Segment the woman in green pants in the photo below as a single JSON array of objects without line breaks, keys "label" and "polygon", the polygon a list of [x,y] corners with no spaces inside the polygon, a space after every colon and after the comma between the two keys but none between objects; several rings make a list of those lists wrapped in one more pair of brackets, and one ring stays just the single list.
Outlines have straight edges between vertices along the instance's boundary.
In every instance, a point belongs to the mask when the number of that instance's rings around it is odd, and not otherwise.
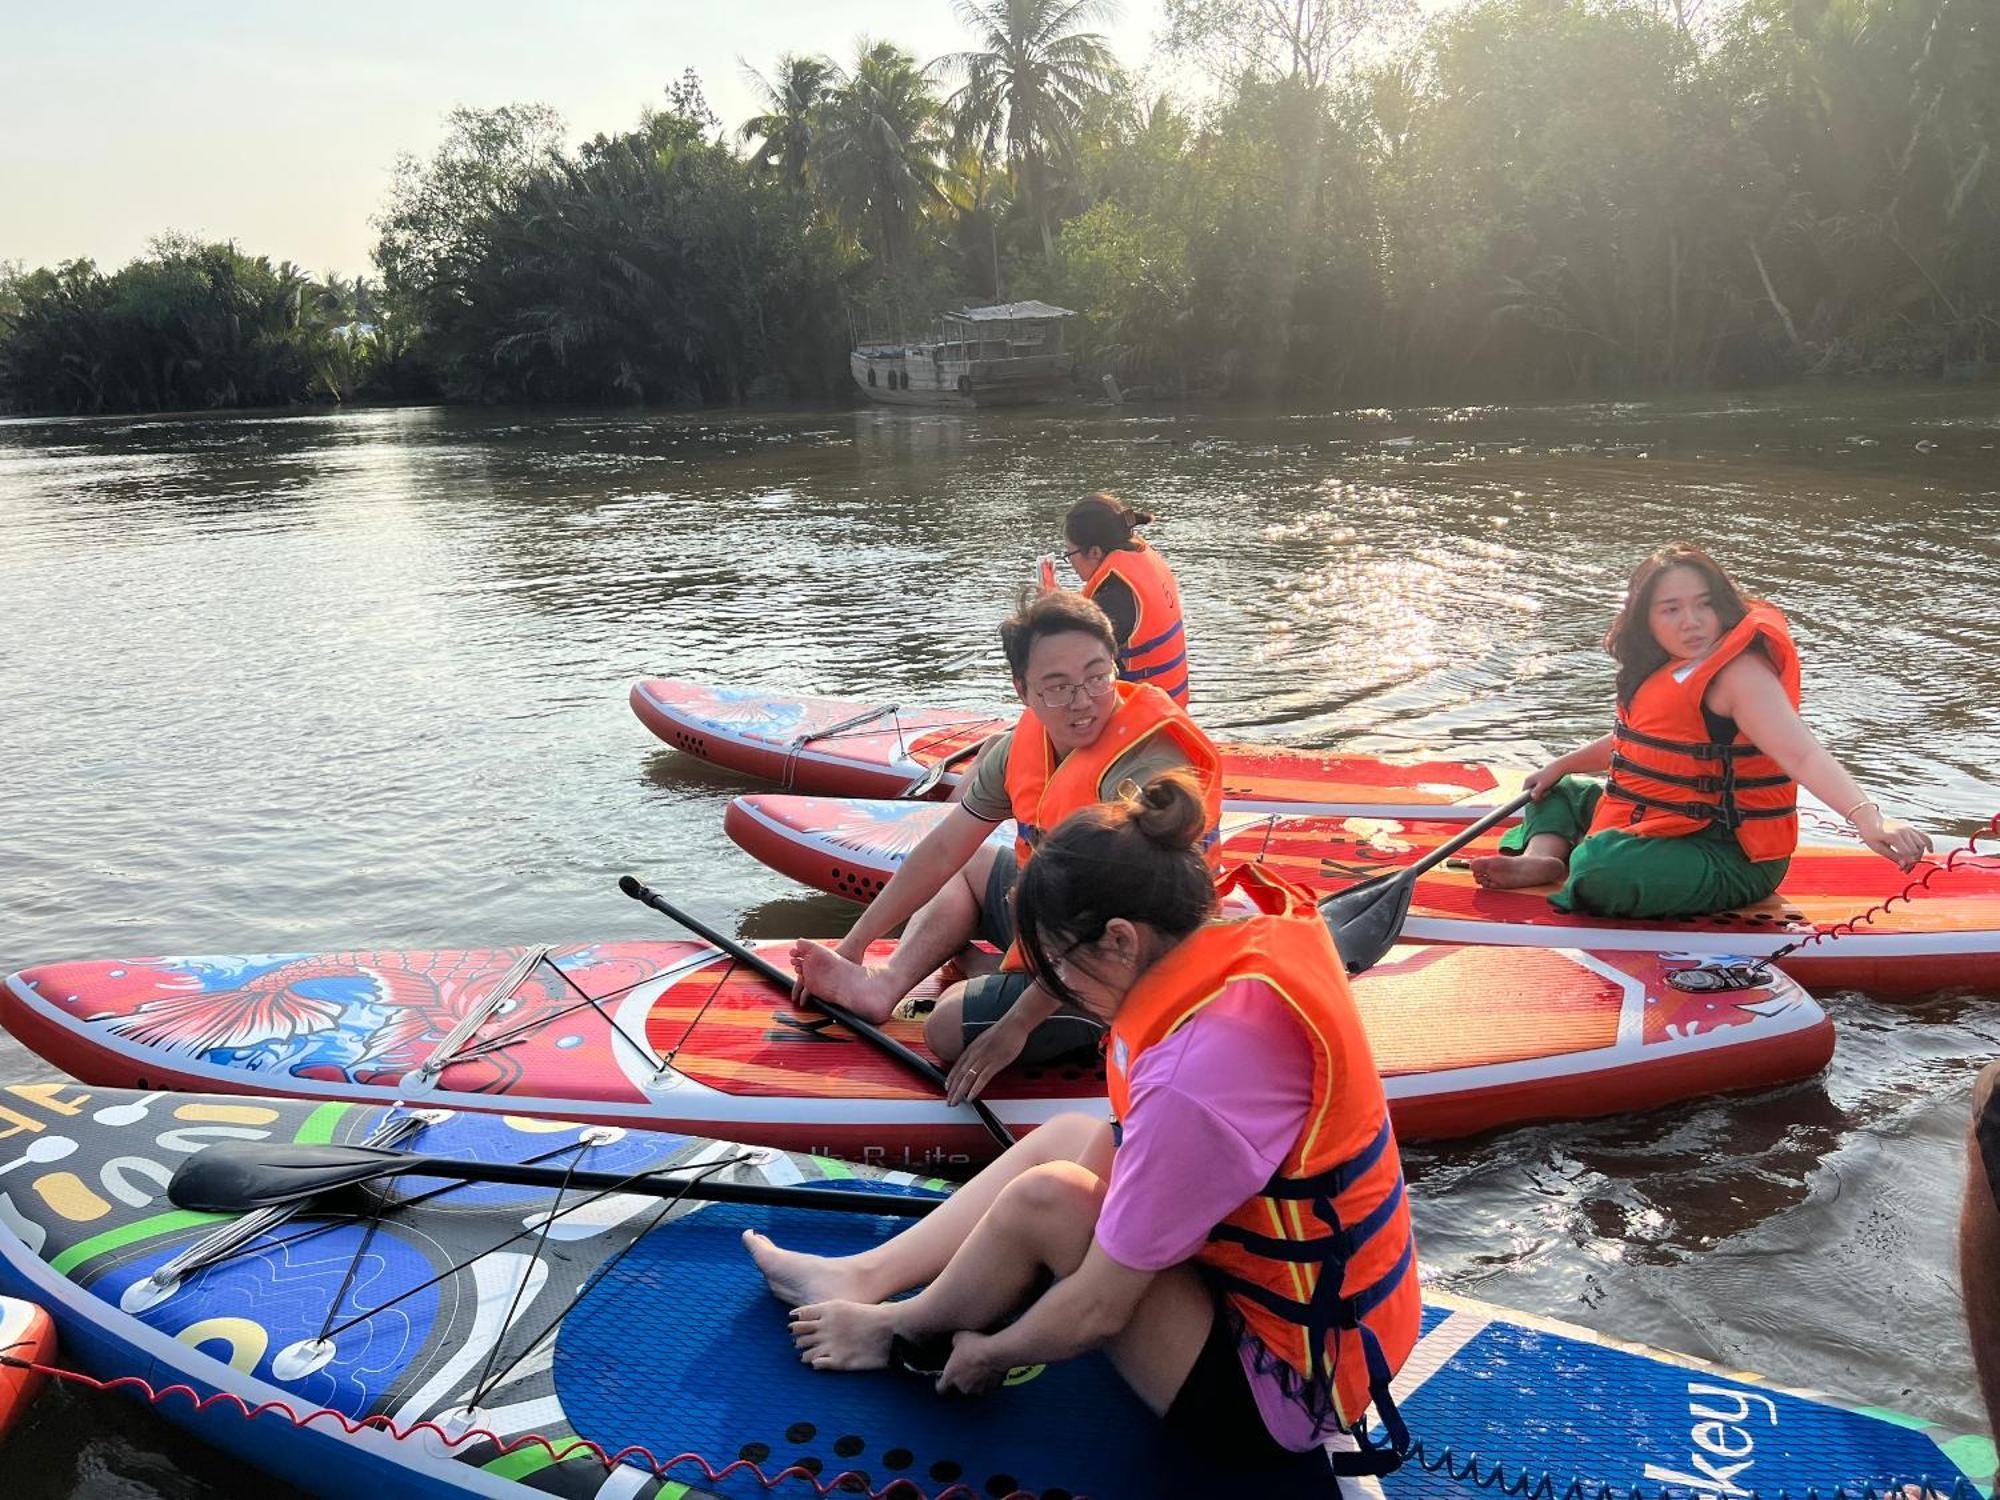
[{"label": "woman in green pants", "polygon": [[1775,893],[1798,841],[1797,788],[1803,785],[1845,818],[1868,847],[1907,871],[1931,847],[1927,837],[1904,821],[1887,818],[1800,720],[1800,665],[1783,614],[1766,602],[1746,598],[1709,554],[1683,542],[1656,551],[1637,567],[1604,645],[1618,665],[1614,731],[1555,760],[1525,780],[1535,800],[1522,823],[1501,841],[1501,853],[1469,861],[1478,883],[1497,890],[1562,882],[1551,900],[1557,909],[1639,920],[1692,916],[1753,904]]}]

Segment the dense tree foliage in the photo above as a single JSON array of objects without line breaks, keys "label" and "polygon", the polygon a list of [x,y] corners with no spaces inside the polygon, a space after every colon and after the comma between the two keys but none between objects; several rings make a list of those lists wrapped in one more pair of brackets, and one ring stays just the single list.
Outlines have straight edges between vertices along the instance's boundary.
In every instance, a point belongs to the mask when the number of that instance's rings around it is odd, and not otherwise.
[{"label": "dense tree foliage", "polygon": [[759,112],[729,134],[687,75],[631,131],[564,150],[562,123],[540,106],[457,112],[437,153],[401,163],[379,223],[378,284],[321,281],[223,246],[172,240],[111,275],[81,261],[32,272],[0,268],[0,399],[33,410],[96,411],[430,394],[454,399],[687,402],[840,392],[849,337],[918,329],[952,303],[1039,295],[1081,309],[1085,364],[1158,389],[1322,402],[1682,388],[1837,374],[1981,375],[2000,362],[2000,35],[1991,0],[1473,0],[1422,25],[1410,0],[1166,0],[1161,44],[1182,73],[1212,80],[1198,101],[1146,95],[1119,73],[1101,34],[1106,0],[956,0],[970,47],[926,65],[890,41],[863,41],[848,60],[786,54],[758,74]]},{"label": "dense tree foliage", "polygon": [[108,276],[83,259],[25,274],[9,272],[0,288],[0,390],[28,409],[73,414],[113,411],[161,411],[351,399],[370,376],[387,365],[369,282],[314,281],[294,265],[245,256],[230,246],[169,237],[156,241],[153,253]]}]

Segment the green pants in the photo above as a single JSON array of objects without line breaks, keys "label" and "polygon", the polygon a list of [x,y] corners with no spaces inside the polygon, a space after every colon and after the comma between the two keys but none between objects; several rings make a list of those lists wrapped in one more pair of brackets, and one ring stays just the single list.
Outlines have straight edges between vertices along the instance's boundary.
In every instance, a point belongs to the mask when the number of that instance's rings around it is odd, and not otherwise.
[{"label": "green pants", "polygon": [[1503,837],[1500,846],[1505,853],[1522,853],[1534,835],[1557,834],[1572,843],[1568,879],[1550,899],[1555,909],[1617,918],[1654,919],[1704,915],[1753,904],[1773,895],[1785,875],[1789,859],[1751,862],[1732,833],[1716,825],[1679,837],[1640,836],[1618,829],[1587,833],[1604,787],[1594,779],[1567,775],[1541,801],[1529,804],[1522,823]]}]

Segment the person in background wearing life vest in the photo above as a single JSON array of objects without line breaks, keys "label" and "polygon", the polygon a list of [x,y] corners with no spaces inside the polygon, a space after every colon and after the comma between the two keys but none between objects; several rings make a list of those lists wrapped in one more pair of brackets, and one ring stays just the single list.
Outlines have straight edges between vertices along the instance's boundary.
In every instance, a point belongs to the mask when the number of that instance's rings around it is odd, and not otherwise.
[{"label": "person in background wearing life vest", "polygon": [[1162,557],[1133,530],[1154,520],[1152,514],[1134,510],[1110,494],[1098,493],[1076,502],[1065,517],[1066,557],[1084,583],[1083,594],[1107,613],[1118,643],[1118,671],[1122,680],[1156,686],[1185,708],[1188,702],[1189,684],[1185,631],[1177,581]]},{"label": "person in background wearing life vest", "polygon": [[[1798,841],[1797,788],[1803,785],[1846,819],[1870,848],[1907,871],[1931,846],[1925,834],[1881,811],[1800,720],[1800,664],[1784,617],[1772,604],[1745,598],[1714,558],[1687,543],[1655,551],[1637,567],[1604,646],[1618,664],[1616,725],[1612,733],[1558,758],[1524,782],[1535,799],[1522,823],[1502,840],[1501,853],[1468,861],[1478,883],[1498,890],[1562,882],[1550,902],[1560,910],[1645,919],[1700,915],[1762,902],[1777,890]],[[1604,784],[1574,773],[1610,773]]]},{"label": "person in background wearing life vest", "polygon": [[[801,987],[879,1022],[921,981],[954,956],[973,978],[943,994],[926,1022],[926,1039],[940,1059],[955,1060],[948,1079],[952,1103],[977,1095],[996,1073],[1018,1059],[1032,1064],[1096,1046],[1099,1028],[1079,1014],[1065,1013],[1025,970],[1016,949],[1009,896],[1020,869],[1042,834],[1069,814],[1174,766],[1191,766],[1201,782],[1211,846],[1220,820],[1220,760],[1212,744],[1180,708],[1155,687],[1117,682],[1114,638],[1102,610],[1074,593],[1056,592],[1032,600],[1001,626],[1001,641],[1023,713],[1014,728],[991,739],[980,751],[947,817],[922,840],[840,943],[832,948],[801,940],[790,954]],[[907,918],[908,926],[892,958],[879,966],[863,962],[869,945]],[[1018,829],[1011,851],[987,842],[995,826],[1011,816]],[[976,935],[1003,951],[1001,961],[967,947]]]},{"label": "person in background wearing life vest", "polygon": [[1190,774],[1166,772],[1130,798],[1077,812],[1040,844],[1015,894],[1022,948],[1050,992],[1108,1022],[1107,1077],[1116,1122],[1065,1115],[1030,1133],[917,1225],[858,1255],[829,1259],[785,1250],[753,1232],[743,1238],[774,1294],[792,1308],[791,1332],[804,1362],[817,1369],[934,1368],[940,1392],[985,1393],[1014,1367],[1065,1360],[1102,1346],[1131,1387],[1177,1434],[1240,1469],[1314,1467],[1324,1497],[1330,1442],[1334,1473],[1385,1473],[1395,1454],[1364,1445],[1371,1404],[1397,1450],[1408,1446],[1389,1386],[1419,1336],[1420,1298],[1409,1207],[1383,1088],[1339,957],[1309,893],[1253,866],[1236,869],[1218,887],[1200,846],[1207,815]]}]

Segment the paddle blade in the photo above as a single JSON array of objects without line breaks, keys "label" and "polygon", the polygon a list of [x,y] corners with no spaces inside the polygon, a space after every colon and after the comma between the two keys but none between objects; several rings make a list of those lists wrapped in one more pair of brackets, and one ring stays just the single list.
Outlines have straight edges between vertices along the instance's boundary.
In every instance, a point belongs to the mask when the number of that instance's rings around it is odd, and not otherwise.
[{"label": "paddle blade", "polygon": [[222,1142],[206,1147],[183,1161],[168,1184],[168,1199],[179,1208],[203,1212],[238,1213],[298,1202],[329,1192],[400,1173],[420,1158],[390,1150],[363,1146],[280,1144],[276,1147],[254,1142]]},{"label": "paddle blade", "polygon": [[1398,942],[1412,898],[1414,882],[1404,874],[1378,877],[1332,895],[1318,905],[1349,975],[1357,975],[1372,967]]}]

